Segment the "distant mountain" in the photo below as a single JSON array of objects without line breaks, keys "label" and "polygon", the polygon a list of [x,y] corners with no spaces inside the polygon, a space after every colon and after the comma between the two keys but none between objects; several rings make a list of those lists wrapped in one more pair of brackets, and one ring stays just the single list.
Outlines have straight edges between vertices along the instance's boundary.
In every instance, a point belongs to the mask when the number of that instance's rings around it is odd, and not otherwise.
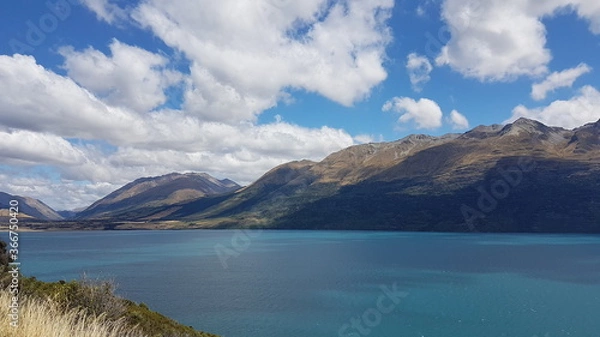
[{"label": "distant mountain", "polygon": [[61,215],[63,218],[63,219],[67,220],[76,218],[78,213],[86,209],[86,207],[81,207],[83,208],[79,208],[71,210],[60,210],[56,212]]},{"label": "distant mountain", "polygon": [[134,181],[111,193],[105,197],[97,201],[76,215],[77,219],[125,219],[148,220],[167,216],[177,209],[177,205],[202,198],[230,192],[241,188],[238,184],[228,179],[219,180],[205,173],[188,173],[184,174],[173,173],[162,176],[142,178]]},{"label": "distant mountain", "polygon": [[556,232],[600,232],[600,121],[571,130],[547,126],[535,121],[522,118],[508,125],[479,126],[463,134],[451,134],[439,137],[412,135],[394,142],[353,146],[332,154],[320,162],[303,161],[287,163],[272,169],[254,183],[228,196],[191,202],[170,213],[165,219],[173,218],[211,223],[224,227],[250,227],[325,229],[375,229],[429,231]]},{"label": "distant mountain", "polygon": [[12,195],[0,191],[0,218],[5,219],[10,216],[9,215],[10,200],[18,200],[19,217],[24,218],[34,218],[40,220],[63,220],[62,216],[41,201],[36,199]]}]

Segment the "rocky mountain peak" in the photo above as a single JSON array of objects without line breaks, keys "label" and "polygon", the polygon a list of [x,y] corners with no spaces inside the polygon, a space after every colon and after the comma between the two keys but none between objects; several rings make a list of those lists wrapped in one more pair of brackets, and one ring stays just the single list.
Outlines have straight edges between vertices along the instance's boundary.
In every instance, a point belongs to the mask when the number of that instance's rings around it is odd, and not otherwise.
[{"label": "rocky mountain peak", "polygon": [[534,134],[544,134],[551,128],[537,121],[521,117],[514,122],[505,126],[500,132],[501,135],[519,135],[523,133]]}]

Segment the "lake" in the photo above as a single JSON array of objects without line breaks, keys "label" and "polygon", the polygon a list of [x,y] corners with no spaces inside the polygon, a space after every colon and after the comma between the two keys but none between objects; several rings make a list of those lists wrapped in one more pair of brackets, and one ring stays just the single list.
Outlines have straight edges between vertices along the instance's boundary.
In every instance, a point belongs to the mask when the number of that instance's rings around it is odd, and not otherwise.
[{"label": "lake", "polygon": [[229,337],[304,337],[308,336],[449,337],[499,336],[514,337],[600,337],[600,236],[495,234],[455,234],[335,231],[269,231],[196,230],[184,231],[21,232],[21,260],[24,273],[46,281],[78,279],[84,272],[94,278],[115,279],[120,294],[195,328]]}]

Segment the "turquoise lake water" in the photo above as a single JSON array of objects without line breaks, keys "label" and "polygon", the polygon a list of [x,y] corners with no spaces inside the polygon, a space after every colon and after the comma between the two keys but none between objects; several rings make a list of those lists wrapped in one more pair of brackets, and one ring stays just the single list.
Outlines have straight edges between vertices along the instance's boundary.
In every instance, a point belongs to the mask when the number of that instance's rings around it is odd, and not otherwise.
[{"label": "turquoise lake water", "polygon": [[323,337],[327,336],[430,337],[560,337],[600,337],[600,236],[397,233],[393,232],[279,231],[249,232],[251,238],[238,231],[198,230],[194,231],[125,231],[21,233],[21,260],[24,273],[48,281],[76,279],[84,272],[95,278],[112,278],[119,284],[119,294],[148,306],[185,324],[226,337]]}]

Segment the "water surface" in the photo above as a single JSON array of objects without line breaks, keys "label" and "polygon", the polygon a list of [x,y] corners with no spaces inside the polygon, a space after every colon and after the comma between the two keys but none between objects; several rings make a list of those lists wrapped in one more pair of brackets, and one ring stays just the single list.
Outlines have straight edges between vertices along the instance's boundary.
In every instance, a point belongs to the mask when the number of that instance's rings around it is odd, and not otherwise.
[{"label": "water surface", "polygon": [[[187,325],[228,337],[378,336],[382,337],[423,336],[441,337],[496,336],[519,337],[600,336],[600,236],[399,233],[395,232],[285,231],[251,232],[254,237],[244,238],[239,231],[196,230],[192,231],[122,231],[21,233],[22,267],[25,273],[49,281],[76,279],[84,272],[93,277],[115,279],[123,296],[138,301]],[[384,292],[395,287],[407,295],[394,303]],[[221,258],[214,248],[218,245]]]}]

